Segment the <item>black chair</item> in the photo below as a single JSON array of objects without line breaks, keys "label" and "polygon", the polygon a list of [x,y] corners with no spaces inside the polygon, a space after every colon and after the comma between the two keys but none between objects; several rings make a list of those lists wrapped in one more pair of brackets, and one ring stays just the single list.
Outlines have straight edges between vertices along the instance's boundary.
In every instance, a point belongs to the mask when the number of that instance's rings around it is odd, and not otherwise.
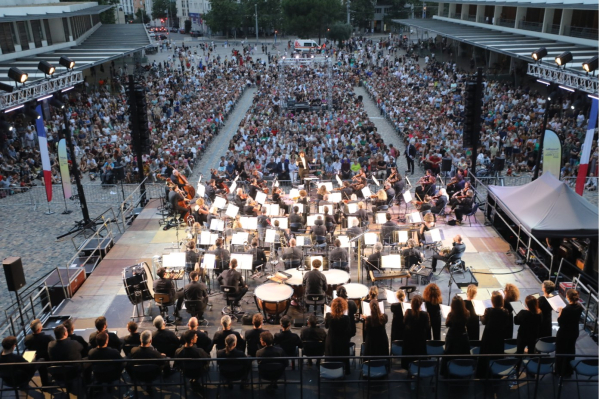
[{"label": "black chair", "polygon": [[[303,341],[302,350],[302,356],[311,357],[320,357],[324,356],[325,348],[325,343],[322,341]],[[317,363],[318,365],[321,359],[317,359]]]},{"label": "black chair", "polygon": [[203,326],[208,326],[208,321],[204,320],[203,315],[205,310],[207,306],[207,301],[203,300],[185,300],[184,303],[187,312],[193,317],[197,317],[199,323],[206,322]]},{"label": "black chair", "polygon": [[60,388],[64,389],[69,397],[73,389],[73,385],[75,381],[79,379],[80,375],[80,370],[79,366],[75,365],[62,365],[58,366],[52,366],[48,367],[48,372],[52,377],[56,383]]},{"label": "black chair", "polygon": [[[388,360],[368,360],[363,362],[360,375],[361,379],[365,379],[368,380],[367,387],[367,398],[371,397],[370,393],[371,385],[371,380],[382,380],[387,379],[389,373]],[[388,383],[388,397],[390,397],[389,381]]]},{"label": "black chair", "polygon": [[[420,383],[422,379],[431,378],[430,382],[432,383],[437,374],[438,364],[436,360],[420,360],[409,363],[408,375],[415,378],[417,382],[416,388],[417,396],[419,396],[420,390]],[[436,393],[435,398],[437,395],[437,385],[435,385]]]},{"label": "black chair", "polygon": [[5,385],[14,390],[15,397],[19,399],[19,391],[25,391],[26,395],[28,395],[30,387],[28,382],[33,382],[37,388],[37,384],[31,379],[35,373],[35,369],[28,370],[18,367],[12,367],[10,368],[3,368],[0,371],[0,378],[2,381],[2,385],[0,393],[0,399],[3,395]]},{"label": "black chair", "polygon": [[122,350],[123,348],[124,355],[128,357],[130,354],[133,348],[140,346],[138,345],[128,344],[124,344]]},{"label": "black chair", "polygon": [[348,263],[347,261],[332,261],[334,262],[330,262],[330,268],[333,269],[338,269],[343,270],[349,272],[349,268]]},{"label": "black chair", "polygon": [[326,250],[327,248],[327,237],[325,236],[315,236],[315,241],[313,247],[316,249]]},{"label": "black chair", "polygon": [[173,321],[169,318],[168,311],[168,306],[174,306],[175,304],[170,294],[158,293],[154,293],[154,300],[160,311],[160,313],[164,320],[166,326],[172,325]]},{"label": "black chair", "polygon": [[290,226],[290,231],[293,233],[299,233],[302,228],[302,224],[298,223],[291,223]]},{"label": "black chair", "polygon": [[121,397],[121,385],[122,373],[124,366],[123,364],[109,363],[98,363],[92,365],[92,369],[93,381],[100,386],[107,387],[110,394],[110,389],[114,386],[116,386],[118,390],[118,396]]},{"label": "black chair", "polygon": [[192,388],[197,391],[200,391],[204,389],[204,378],[207,374],[208,368],[208,364],[204,361],[183,361],[179,367],[182,383],[180,387],[180,397],[187,397],[187,382],[189,381]]},{"label": "black chair", "polygon": [[[217,390],[217,398],[221,397],[220,396],[220,391],[221,387],[224,383],[229,384],[240,381],[242,383],[247,380],[249,371],[249,362],[239,359],[230,360],[219,360],[218,366],[219,368],[219,382]],[[253,385],[251,385],[252,391],[252,397],[253,395]]]},{"label": "black chair", "polygon": [[233,319],[238,320],[238,314],[235,310],[235,302],[237,298],[237,289],[233,286],[228,286],[222,285],[221,290],[224,294],[226,300],[227,306],[222,309],[222,315],[229,315]]},{"label": "black chair", "polygon": [[[345,377],[345,367],[343,362],[325,362],[320,365],[319,371],[318,386],[318,395],[317,397],[321,398],[321,384],[322,380],[330,380],[328,381],[343,380]],[[346,384],[342,384],[344,385],[344,393],[346,393]]]},{"label": "black chair", "polygon": [[[133,388],[137,399],[137,389],[138,385],[145,384],[150,395],[152,394],[152,384],[159,379],[162,383],[162,370],[160,365],[154,364],[137,364],[128,369],[128,373],[132,379],[134,383],[134,387]],[[161,389],[161,399],[163,397]]]},{"label": "black chair", "polygon": [[261,388],[261,382],[264,380],[268,381],[273,384],[283,377],[284,381],[284,398],[285,396],[285,390],[287,383],[287,377],[285,371],[286,366],[282,363],[278,362],[267,362],[263,361],[258,365],[259,385],[259,391]]},{"label": "black chair", "polygon": [[475,215],[477,211],[479,208],[480,204],[474,202],[471,210],[469,213],[464,215],[465,216],[466,216],[469,221],[470,226],[472,226],[471,221],[471,217],[474,217],[476,221],[476,219]]},{"label": "black chair", "polygon": [[417,291],[417,287],[415,286],[402,286],[398,288],[401,289],[405,292],[405,293],[408,300],[410,300],[410,295]]},{"label": "black chair", "polygon": [[326,295],[322,294],[310,294],[306,293],[304,296],[304,300],[306,307],[313,306],[313,313],[316,317],[317,315],[317,305],[320,305],[324,307],[324,306],[326,299]]},{"label": "black chair", "polygon": [[284,262],[284,266],[285,270],[287,270],[293,268],[298,268],[301,266],[302,262],[301,260],[297,259],[286,259],[282,262]]}]

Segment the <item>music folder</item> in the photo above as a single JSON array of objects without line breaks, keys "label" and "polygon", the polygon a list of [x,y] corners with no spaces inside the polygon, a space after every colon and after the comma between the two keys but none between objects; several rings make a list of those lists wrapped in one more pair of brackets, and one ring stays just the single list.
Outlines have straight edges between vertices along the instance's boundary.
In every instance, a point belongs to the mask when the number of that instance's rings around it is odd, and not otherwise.
[{"label": "music folder", "polygon": [[[363,302],[362,305],[362,313],[365,318],[369,316],[371,316],[371,311],[369,302]],[[382,314],[386,313],[385,312],[384,307],[384,301],[379,301],[378,304],[379,309]]]},{"label": "music folder", "polygon": [[213,206],[217,207],[219,209],[224,209],[227,203],[227,201],[225,198],[218,196],[216,197],[215,198],[215,202],[214,200]]},{"label": "music folder", "polygon": [[559,295],[555,295],[555,296],[548,298],[547,299],[552,308],[558,313],[560,308],[563,308],[567,305]]},{"label": "music folder", "polygon": [[413,198],[412,195],[409,190],[407,190],[402,194],[404,199],[405,203],[408,203],[407,204],[412,201]]},{"label": "music folder", "polygon": [[232,235],[231,244],[236,245],[244,245],[248,240],[248,232],[237,232]]},{"label": "music folder", "polygon": [[399,254],[391,254],[389,255],[385,255],[381,256],[381,266],[384,270],[389,268],[394,269],[401,269],[401,255]]},{"label": "music folder", "polygon": [[282,284],[283,283],[292,277],[292,275],[288,273],[282,271],[278,271],[274,274],[276,275],[268,276],[267,279],[269,280],[278,283]]}]

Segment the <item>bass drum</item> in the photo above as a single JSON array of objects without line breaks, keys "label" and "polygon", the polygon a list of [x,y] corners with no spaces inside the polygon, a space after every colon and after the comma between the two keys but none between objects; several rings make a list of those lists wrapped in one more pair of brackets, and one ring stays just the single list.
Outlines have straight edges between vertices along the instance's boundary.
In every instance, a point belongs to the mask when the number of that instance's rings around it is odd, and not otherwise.
[{"label": "bass drum", "polygon": [[130,301],[133,305],[139,304],[143,301],[151,300],[154,298],[153,283],[153,277],[150,268],[146,262],[142,262],[142,263],[124,268],[122,272],[123,283],[128,297]]}]

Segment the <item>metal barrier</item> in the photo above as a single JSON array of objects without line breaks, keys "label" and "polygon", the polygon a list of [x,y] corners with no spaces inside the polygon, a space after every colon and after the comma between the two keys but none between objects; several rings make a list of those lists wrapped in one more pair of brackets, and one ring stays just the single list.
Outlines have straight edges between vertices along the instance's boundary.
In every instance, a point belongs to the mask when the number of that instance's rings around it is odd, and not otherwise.
[{"label": "metal barrier", "polygon": [[[143,205],[142,202],[147,199],[146,188],[146,184],[147,178],[145,178],[123,201],[120,206],[120,212],[124,229],[126,229],[127,224],[127,220],[133,216],[133,212],[139,205]],[[163,190],[164,192],[164,185]]]},{"label": "metal barrier", "polygon": [[[67,369],[70,374],[61,376],[59,370],[49,369],[55,383],[27,389],[64,389],[80,398],[95,397],[97,393],[94,388],[117,388],[121,397],[121,388],[137,397],[138,388],[160,390],[161,396],[166,393],[173,397],[187,397],[189,388],[202,392],[202,397],[220,396],[223,387],[232,386],[232,382],[239,382],[254,398],[255,390],[262,391],[264,385],[275,383],[282,386],[283,398],[289,387],[296,390],[291,397],[321,396],[322,385],[344,387],[345,397],[355,397],[354,393],[367,393],[367,397],[374,395],[373,389],[383,393],[409,396],[413,386],[419,398],[422,389],[434,391],[433,399],[437,399],[442,391],[443,398],[454,398],[457,383],[473,386],[475,393],[487,394],[490,388],[500,398],[496,384],[504,384],[509,388],[502,391],[502,398],[521,397],[521,390],[533,391],[533,398],[545,398],[557,391],[555,398],[564,397],[562,389],[572,383],[577,384],[578,391],[587,388],[583,397],[593,397],[598,391],[598,381],[585,376],[566,379],[562,377],[542,380],[548,373],[546,361],[552,366],[557,359],[563,357],[574,358],[573,354],[551,356],[542,354],[504,355],[460,355],[461,360],[474,360],[469,364],[462,363],[455,375],[444,371],[445,364],[456,360],[457,355],[410,355],[410,366],[407,374],[397,372],[402,368],[396,362],[409,356],[350,356],[259,358],[253,357],[229,359],[201,358],[186,358],[95,360],[52,362],[35,362],[35,366],[45,366],[44,371],[53,366],[61,366],[64,374]],[[0,373],[5,383],[0,392],[13,392],[21,387],[10,387],[5,382],[14,380],[31,365],[26,363],[3,363]],[[323,372],[322,364],[345,363],[350,373],[344,376],[344,368],[336,378]],[[478,362],[508,360],[508,366],[493,364],[498,370],[484,365],[485,378],[476,378]],[[261,371],[261,363],[272,364],[277,363],[282,365],[270,371],[281,373],[277,375],[266,376]],[[228,366],[241,364],[246,367],[238,367],[238,372],[230,380],[220,372]],[[176,360],[176,372],[164,376],[161,369],[170,367],[169,362]],[[111,364],[116,370],[113,381],[106,381],[101,377],[111,370]],[[577,355],[578,361],[585,360],[597,361],[598,355]],[[144,375],[136,374],[135,366],[147,365]],[[306,367],[304,360],[317,361],[318,368]],[[292,361],[298,368],[287,368]],[[255,361],[260,363],[258,367],[252,366]],[[349,393],[346,387],[351,384],[352,388]]]},{"label": "metal barrier", "polygon": [[[573,278],[573,284],[575,289],[577,289],[580,295],[580,299],[584,301],[584,306],[585,310],[584,315],[584,330],[588,329],[588,321],[592,323],[592,327],[590,329],[590,335],[598,336],[599,326],[599,297],[598,292],[591,287],[591,284],[588,285],[581,282],[581,277],[587,278],[586,276],[580,273],[579,275]],[[562,265],[562,261],[559,269],[559,275]],[[593,285],[597,287],[597,284]]]}]

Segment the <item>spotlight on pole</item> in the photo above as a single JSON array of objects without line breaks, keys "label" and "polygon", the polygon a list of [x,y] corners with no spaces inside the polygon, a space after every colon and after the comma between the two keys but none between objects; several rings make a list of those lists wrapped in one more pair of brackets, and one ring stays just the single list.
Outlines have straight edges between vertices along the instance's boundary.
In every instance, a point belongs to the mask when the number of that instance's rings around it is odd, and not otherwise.
[{"label": "spotlight on pole", "polygon": [[0,82],[0,90],[10,93],[14,91],[14,87],[10,85]]},{"label": "spotlight on pole", "polygon": [[54,74],[56,68],[49,63],[49,62],[43,60],[39,62],[38,66],[38,70],[42,71],[46,76],[50,76]]},{"label": "spotlight on pole", "polygon": [[561,54],[554,59],[556,63],[559,67],[562,66],[564,67],[568,62],[572,61],[573,57],[571,52],[570,51],[566,51]]},{"label": "spotlight on pole", "polygon": [[8,72],[8,77],[18,83],[25,83],[28,79],[28,74],[25,73],[19,69],[15,67],[11,67]]},{"label": "spotlight on pole", "polygon": [[535,61],[541,61],[541,59],[545,57],[548,53],[547,54],[547,50],[545,47],[541,47],[532,53],[531,56]]},{"label": "spotlight on pole", "polygon": [[582,68],[588,73],[593,72],[598,69],[599,65],[599,59],[598,55],[596,55],[590,59],[582,64]]},{"label": "spotlight on pole", "polygon": [[75,64],[76,63],[67,57],[62,56],[59,60],[59,64],[64,67],[68,69],[68,70],[72,70],[74,68]]}]

